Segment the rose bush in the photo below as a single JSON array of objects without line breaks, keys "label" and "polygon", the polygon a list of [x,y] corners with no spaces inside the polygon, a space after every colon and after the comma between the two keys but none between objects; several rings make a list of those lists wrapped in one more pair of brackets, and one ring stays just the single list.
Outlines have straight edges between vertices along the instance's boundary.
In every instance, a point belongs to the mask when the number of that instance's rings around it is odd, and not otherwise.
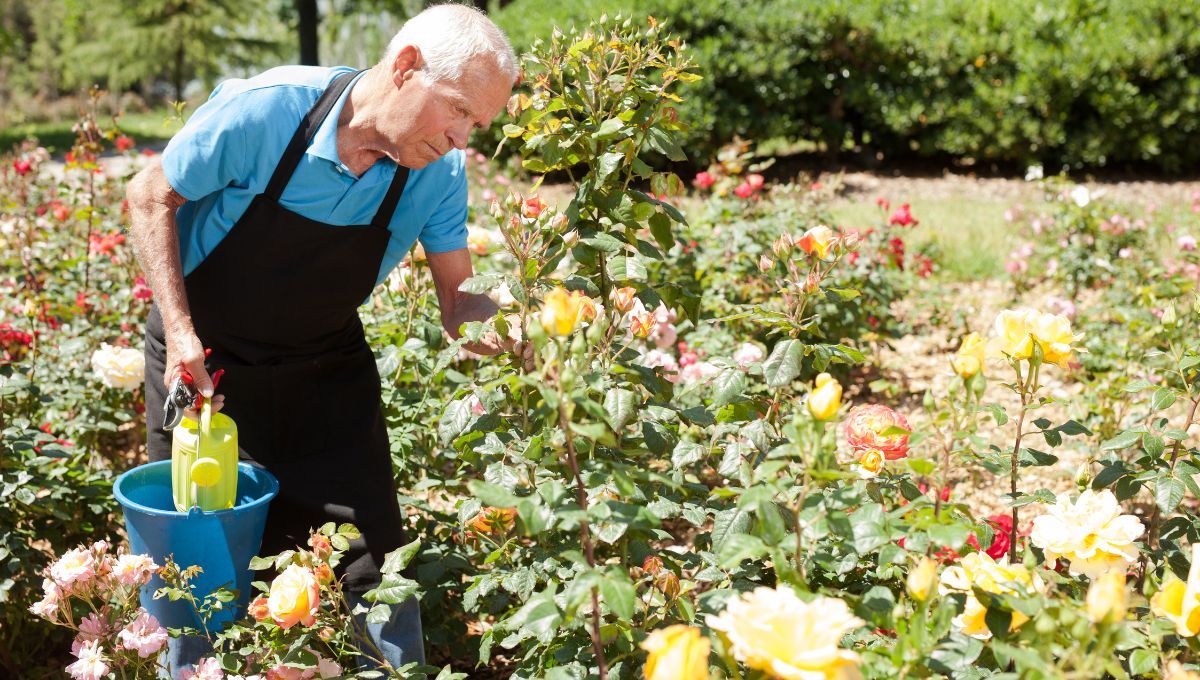
[{"label": "rose bush", "polygon": [[[773,185],[747,143],[736,143],[689,183],[647,161],[681,156],[677,85],[697,78],[685,48],[652,21],[606,20],[589,28],[551,35],[527,57],[524,84],[511,101],[504,134],[529,171],[567,177],[566,198],[536,184],[523,194],[491,173],[472,205],[471,240],[479,271],[462,289],[493,295],[503,313],[461,329],[467,340],[491,331],[532,341],[537,358],[529,372],[514,358],[482,359],[443,335],[429,269],[415,251],[361,311],[377,358],[396,480],[413,543],[387,559],[384,583],[361,608],[345,603],[334,569],[353,527],[315,527],[307,545],[252,563],[278,575],[256,585],[246,617],[211,636],[217,649],[189,677],[327,677],[357,673],[362,656],[378,658],[357,632],[409,596],[420,596],[430,657],[448,678],[473,673],[479,661],[513,677],[1149,677],[1190,672],[1195,663],[1197,447],[1196,276],[1183,222],[1166,255],[1155,251],[1156,217],[1140,220],[1062,178],[1046,178],[1046,216],[1032,211],[1020,285],[1054,297],[1031,297],[987,320],[961,313],[926,394],[876,388],[878,347],[915,326],[900,303],[940,274],[936,262],[906,245],[907,234],[934,226],[917,210],[880,201],[872,229],[840,224],[829,211],[837,180]],[[134,376],[140,321],[151,298],[120,235],[121,178],[97,172],[106,138],[92,118],[62,177],[51,177],[35,145],[0,164],[3,203],[2,406],[0,517],[13,529],[0,537],[5,664],[40,654],[56,670],[89,677],[151,667],[163,635],[133,602],[84,603],[74,590],[96,582],[123,593],[155,566],[92,544],[118,536],[111,498],[111,475],[137,462],[140,398]],[[207,612],[232,596],[191,592],[188,569],[167,563],[165,596],[186,599]],[[391,675],[419,678],[437,668],[404,668]]]}]

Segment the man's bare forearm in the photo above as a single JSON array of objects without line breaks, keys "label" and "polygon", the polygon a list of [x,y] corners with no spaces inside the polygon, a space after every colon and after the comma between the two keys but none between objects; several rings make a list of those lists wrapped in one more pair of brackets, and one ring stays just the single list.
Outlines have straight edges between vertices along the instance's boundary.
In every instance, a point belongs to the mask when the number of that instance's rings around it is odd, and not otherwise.
[{"label": "man's bare forearm", "polygon": [[186,200],[173,190],[162,171],[160,161],[155,161],[132,180],[127,189],[131,235],[136,256],[145,273],[162,315],[166,334],[194,333],[184,285],[176,221],[176,211]]}]

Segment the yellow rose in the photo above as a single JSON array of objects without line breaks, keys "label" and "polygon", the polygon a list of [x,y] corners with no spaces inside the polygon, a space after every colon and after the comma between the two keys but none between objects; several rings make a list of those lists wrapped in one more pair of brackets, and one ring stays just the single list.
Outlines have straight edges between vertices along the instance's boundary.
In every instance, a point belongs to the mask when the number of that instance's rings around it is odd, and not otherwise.
[{"label": "yellow rose", "polygon": [[965,380],[970,379],[984,368],[986,344],[978,333],[973,332],[964,337],[957,353],[952,360],[952,366],[955,372]]},{"label": "yellow rose", "polygon": [[587,297],[580,294],[574,295],[562,288],[556,288],[548,293],[545,297],[542,310],[539,318],[542,326],[548,334],[555,336],[566,336],[578,328],[589,308],[594,318],[595,312],[595,306]]},{"label": "yellow rose", "polygon": [[866,449],[861,451],[855,469],[861,478],[866,479],[875,477],[883,470],[886,458],[882,452],[876,449]]},{"label": "yellow rose", "polygon": [[684,625],[674,625],[653,631],[640,646],[649,653],[644,669],[645,680],[707,680],[710,642],[697,628]]},{"label": "yellow rose", "polygon": [[1118,623],[1124,619],[1127,607],[1126,576],[1124,570],[1111,570],[1103,574],[1091,583],[1087,592],[1085,600],[1088,618],[1094,623]]},{"label": "yellow rose", "polygon": [[833,230],[823,224],[810,229],[799,239],[795,241],[795,245],[799,247],[805,252],[811,255],[815,255],[820,259],[824,260],[828,258],[829,253],[836,241],[837,237]]},{"label": "yellow rose", "polygon": [[811,415],[817,420],[826,421],[835,417],[841,405],[842,387],[829,373],[822,373],[817,376],[814,389],[810,392],[807,401],[807,407]]},{"label": "yellow rose", "polygon": [[925,555],[909,573],[906,582],[906,589],[909,596],[918,601],[926,601],[936,588],[938,579],[937,563]]},{"label": "yellow rose", "polygon": [[[953,619],[952,624],[964,634],[983,640],[989,639],[992,635],[986,624],[987,608],[973,595],[973,588],[978,587],[987,592],[1001,594],[1017,594],[1021,591],[1041,590],[1042,581],[1021,564],[1007,564],[1006,559],[998,562],[982,551],[966,555],[959,563],[943,570],[938,586],[938,592],[943,596],[956,592],[967,594],[963,613]],[[1014,610],[1011,615],[1010,630],[1015,630],[1030,619],[1023,614]]]},{"label": "yellow rose", "polygon": [[846,633],[865,624],[853,615],[843,600],[818,596],[810,602],[804,602],[786,585],[773,589],[761,587],[732,600],[721,614],[707,617],[708,626],[726,636],[735,657],[749,667],[783,680],[845,679],[858,678],[858,654],[838,646]]},{"label": "yellow rose", "polygon": [[1151,612],[1157,616],[1167,618],[1175,624],[1177,634],[1183,637],[1192,637],[1200,633],[1200,542],[1192,545],[1192,559],[1187,581],[1182,581],[1171,575],[1165,584],[1151,599]]},{"label": "yellow rose", "polygon": [[280,627],[286,629],[297,623],[307,626],[313,625],[319,606],[319,588],[317,579],[311,571],[293,563],[271,583],[267,606],[271,617]]},{"label": "yellow rose", "polygon": [[1074,352],[1083,350],[1073,346],[1083,338],[1082,334],[1072,334],[1070,321],[1065,316],[1043,313],[1028,308],[1015,310],[1003,310],[996,318],[995,327],[999,349],[1005,355],[1018,360],[1028,360],[1032,355],[1035,344],[1042,350],[1044,363],[1052,363],[1067,369]]}]

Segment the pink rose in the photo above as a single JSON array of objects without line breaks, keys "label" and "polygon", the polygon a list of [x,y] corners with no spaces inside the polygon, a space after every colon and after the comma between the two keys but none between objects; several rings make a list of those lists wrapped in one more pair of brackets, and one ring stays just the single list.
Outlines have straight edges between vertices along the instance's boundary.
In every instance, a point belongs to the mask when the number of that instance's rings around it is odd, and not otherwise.
[{"label": "pink rose", "polygon": [[139,617],[118,633],[118,640],[122,648],[136,651],[139,657],[147,658],[156,653],[166,644],[168,636],[167,632],[149,612],[142,611]]},{"label": "pink rose", "polygon": [[765,357],[765,353],[759,346],[749,343],[744,343],[733,353],[733,358],[738,367],[744,370],[749,368],[754,365],[760,363]]},{"label": "pink rose", "polygon": [[701,190],[705,190],[711,187],[715,182],[714,176],[707,172],[699,172],[693,180],[693,186]]},{"label": "pink rose", "polygon": [[106,677],[110,669],[103,654],[103,650],[99,641],[90,641],[81,645],[75,653],[78,660],[66,667],[67,673],[76,680],[100,680]]},{"label": "pink rose", "polygon": [[748,183],[741,183],[734,190],[734,194],[740,198],[748,198],[753,195],[754,191]]}]

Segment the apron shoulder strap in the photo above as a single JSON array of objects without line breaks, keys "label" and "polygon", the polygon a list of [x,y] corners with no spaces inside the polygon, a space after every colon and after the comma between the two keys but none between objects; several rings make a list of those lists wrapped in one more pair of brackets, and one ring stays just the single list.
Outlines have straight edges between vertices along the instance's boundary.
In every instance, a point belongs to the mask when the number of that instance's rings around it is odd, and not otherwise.
[{"label": "apron shoulder strap", "polygon": [[410,169],[404,166],[397,166],[397,170],[392,182],[371,223],[371,227],[387,230],[396,206],[404,191],[409,175]]},{"label": "apron shoulder strap", "polygon": [[264,194],[274,201],[279,201],[283,191],[303,156],[317,130],[342,94],[352,81],[361,71],[350,71],[339,76],[328,86],[300,123],[282,156],[269,182]]}]

